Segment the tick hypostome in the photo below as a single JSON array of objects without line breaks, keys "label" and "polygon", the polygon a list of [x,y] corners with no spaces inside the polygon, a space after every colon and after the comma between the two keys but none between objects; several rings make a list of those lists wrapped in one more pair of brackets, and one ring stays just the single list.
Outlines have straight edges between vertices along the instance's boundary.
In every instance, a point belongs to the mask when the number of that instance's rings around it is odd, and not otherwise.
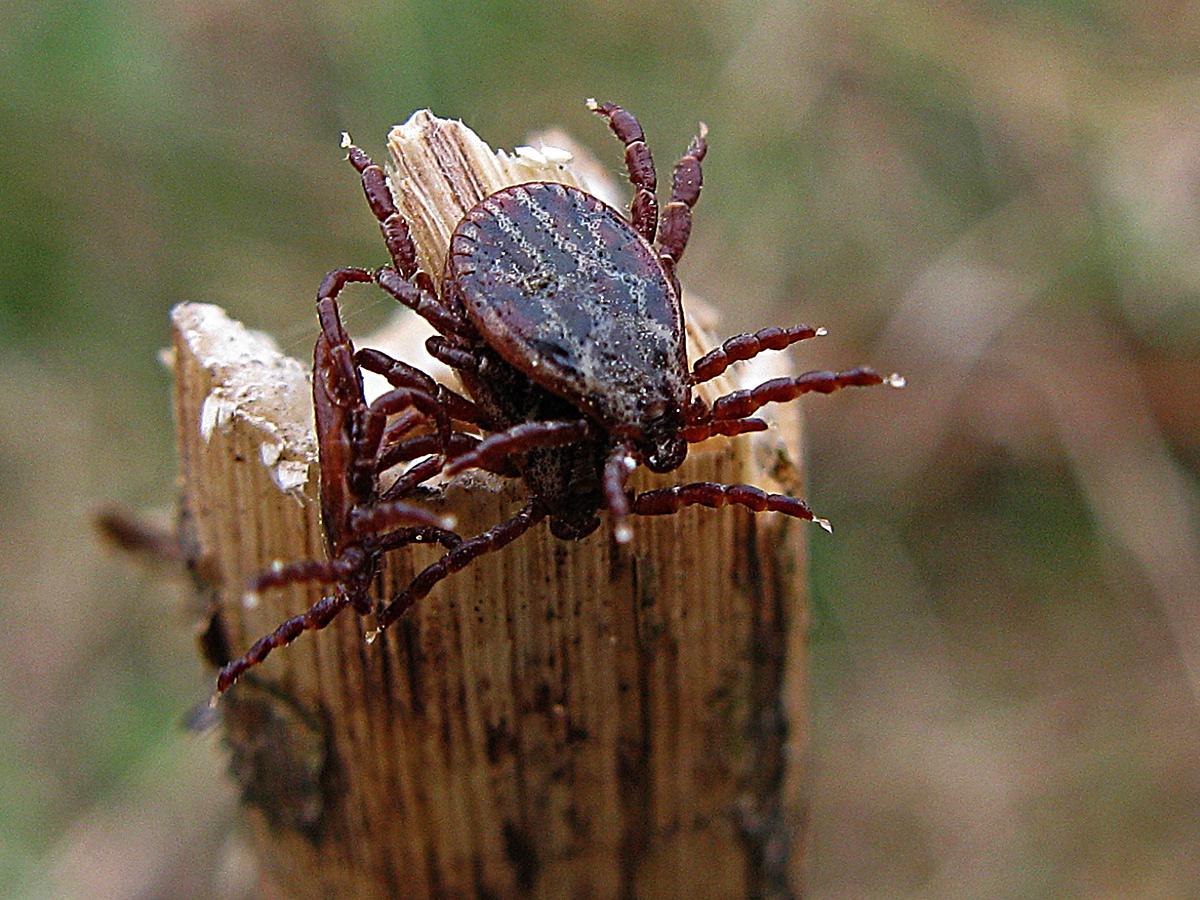
[{"label": "tick hypostome", "polygon": [[[693,442],[763,430],[767,424],[753,414],[764,405],[851,386],[904,383],[864,367],[781,378],[704,403],[693,389],[725,372],[730,365],[825,333],[809,326],[773,327],[731,338],[688,368],[677,267],[687,245],[707,147],[704,125],[674,167],[670,198],[659,212],[654,162],[637,119],[618,105],[588,102],[623,144],[633,198],[627,215],[574,186],[540,181],[507,187],[481,199],[453,230],[439,291],[431,274],[420,270],[407,221],[399,214],[383,171],[360,149],[344,141],[392,261],[379,269],[341,268],[327,274],[317,296],[320,331],[314,353],[313,385],[320,467],[321,510],[329,558],[275,565],[252,581],[249,596],[271,587],[312,580],[336,586],[332,594],[283,624],[220,670],[218,692],[304,631],[323,628],[346,607],[376,618],[372,639],[445,578],[484,554],[502,548],[545,518],[559,539],[580,539],[597,529],[603,509],[620,544],[631,539],[630,516],[671,514],[688,505],[736,505],[818,521],[804,501],[749,486],[700,482],[631,494],[628,476],[641,463],[657,473],[678,469]],[[466,397],[378,349],[355,349],[341,322],[337,298],[347,283],[371,282],[428,321],[438,334],[426,343],[431,353],[458,372]],[[483,533],[463,540],[447,522],[412,502],[415,491],[433,476],[479,468],[524,481],[529,499],[518,512]],[[439,542],[445,553],[384,604],[369,594],[383,552],[415,542]],[[392,389],[368,403],[363,392],[362,371],[383,375]],[[385,489],[381,476],[406,463],[408,468]]]}]

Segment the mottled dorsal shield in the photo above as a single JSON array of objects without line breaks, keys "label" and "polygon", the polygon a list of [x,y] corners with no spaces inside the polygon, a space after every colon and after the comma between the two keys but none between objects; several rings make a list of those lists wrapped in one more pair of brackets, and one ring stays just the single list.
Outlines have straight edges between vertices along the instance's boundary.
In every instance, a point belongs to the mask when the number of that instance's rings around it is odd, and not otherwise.
[{"label": "mottled dorsal shield", "polygon": [[447,272],[469,316],[489,345],[509,363],[543,388],[567,400],[617,434],[637,436],[667,411],[682,409],[689,397],[681,305],[652,247],[614,209],[579,189],[556,183],[531,183],[506,188],[484,199],[466,214],[451,238]]}]

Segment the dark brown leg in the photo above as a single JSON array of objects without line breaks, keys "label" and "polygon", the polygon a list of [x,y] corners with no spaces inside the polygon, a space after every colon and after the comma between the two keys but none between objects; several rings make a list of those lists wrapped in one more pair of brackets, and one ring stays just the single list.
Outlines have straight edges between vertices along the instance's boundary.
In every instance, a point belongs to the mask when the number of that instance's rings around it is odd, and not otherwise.
[{"label": "dark brown leg", "polygon": [[663,210],[659,243],[660,255],[669,259],[671,271],[677,265],[683,254],[690,236],[692,217],[691,211],[698,199],[702,185],[702,163],[707,151],[706,135],[708,127],[701,122],[698,135],[692,139],[686,152],[674,167],[671,199]]},{"label": "dark brown leg", "polygon": [[649,242],[653,243],[658,226],[657,201],[654,194],[657,184],[656,174],[651,152],[646,142],[642,128],[634,115],[614,104],[608,103],[599,104],[593,99],[588,99],[588,108],[607,120],[612,131],[625,147],[625,158],[629,177],[635,192],[630,211],[630,221],[636,231]]},{"label": "dark brown leg", "polygon": [[502,432],[490,436],[471,452],[453,459],[444,472],[448,477],[471,467],[488,469],[502,463],[511,455],[524,453],[530,450],[569,445],[581,439],[588,433],[588,422],[582,420],[573,422],[555,421],[538,421],[522,423]]},{"label": "dark brown leg", "polygon": [[395,597],[377,618],[377,629],[369,639],[388,627],[416,602],[427,595],[437,583],[462,568],[481,555],[498,550],[515,540],[545,516],[545,512],[538,508],[536,501],[531,500],[523,509],[510,519],[475,537],[465,541],[419,573],[407,587]]},{"label": "dark brown leg", "polygon": [[768,493],[751,485],[732,485],[709,482],[698,482],[675,487],[644,492],[638,495],[633,502],[633,513],[637,515],[665,515],[672,514],[689,505],[703,505],[714,509],[731,504],[747,507],[756,512],[772,511],[815,522],[828,531],[832,530],[827,520],[816,517],[806,503],[800,499],[780,494]]},{"label": "dark brown leg", "polygon": [[738,419],[710,421],[684,427],[681,432],[684,439],[687,443],[698,443],[716,435],[732,437],[746,433],[766,431],[769,423],[761,419],[755,418]]},{"label": "dark brown leg", "polygon": [[632,539],[633,533],[627,520],[630,513],[630,501],[625,489],[628,478],[635,469],[637,464],[628,445],[620,445],[613,450],[606,462],[603,474],[603,486],[614,538],[618,544],[626,544]]},{"label": "dark brown leg", "polygon": [[352,533],[355,537],[362,538],[382,534],[400,524],[447,530],[452,529],[454,524],[453,517],[439,516],[427,510],[399,500],[388,500],[379,502],[370,506],[358,507],[351,513],[350,522]]},{"label": "dark brown leg", "polygon": [[285,621],[270,634],[256,641],[245,654],[222,667],[218,675],[216,693],[213,698],[213,702],[249,669],[263,662],[272,650],[291,644],[303,631],[323,629],[344,609],[352,603],[350,597],[343,592],[334,596],[324,597],[303,613]]},{"label": "dark brown leg", "polygon": [[781,350],[795,343],[826,334],[826,329],[799,325],[785,328],[773,327],[764,328],[752,334],[742,334],[729,338],[718,348],[701,357],[693,366],[691,380],[693,384],[706,382],[724,373],[734,362],[748,360],[767,350]]},{"label": "dark brown leg", "polygon": [[341,557],[328,560],[305,559],[286,563],[277,561],[250,581],[246,595],[242,600],[247,607],[257,605],[257,594],[265,590],[301,583],[336,583],[353,574],[363,565],[364,557],[360,550],[350,549]]},{"label": "dark brown leg", "polygon": [[452,346],[445,338],[435,335],[426,339],[425,346],[430,355],[453,368],[470,372],[478,372],[479,359],[470,351]]},{"label": "dark brown leg", "polygon": [[355,360],[362,368],[382,376],[394,387],[405,387],[417,389],[434,396],[452,418],[475,425],[483,425],[484,415],[473,402],[447,387],[438,383],[428,374],[413,366],[374,349],[361,349],[355,355]]},{"label": "dark brown leg", "polygon": [[406,496],[424,482],[441,473],[445,466],[445,456],[437,455],[421,461],[404,472],[380,497],[380,502],[389,502],[397,498]]},{"label": "dark brown leg", "polygon": [[382,168],[375,164],[365,152],[350,142],[348,135],[343,135],[343,146],[347,151],[347,158],[355,169],[360,173],[363,189],[372,212],[379,223],[387,247],[396,269],[406,279],[412,278],[417,272],[416,252],[407,223],[398,211]]},{"label": "dark brown leg", "polygon": [[[422,390],[402,387],[392,389],[376,398],[369,406],[369,415],[371,419],[371,441],[363,439],[363,455],[368,456],[372,467],[383,432],[383,424],[389,416],[404,412],[410,408],[414,408],[435,423],[437,432],[445,443],[449,441],[451,430],[450,416],[445,408],[436,397]],[[378,438],[374,433],[378,421]]]},{"label": "dark brown leg", "polygon": [[[470,336],[474,333],[472,327],[462,319],[445,308],[437,299],[429,285],[420,285],[406,279],[395,268],[384,266],[375,274],[375,281],[381,288],[402,304],[411,309],[427,321],[439,332],[444,335]],[[418,273],[417,282],[422,281],[419,276],[424,273]]]},{"label": "dark brown leg", "polygon": [[328,365],[322,369],[330,398],[343,409],[361,404],[361,381],[353,359],[354,353],[353,345],[341,322],[338,310],[337,299],[342,289],[349,283],[367,283],[373,280],[372,273],[362,268],[348,267],[330,271],[323,280],[318,292],[317,308],[319,321],[328,350]]},{"label": "dark brown leg", "polygon": [[439,435],[427,433],[399,439],[389,443],[385,443],[377,459],[378,472],[384,472],[399,464],[428,454],[445,453],[450,459],[471,452],[481,443],[480,439],[463,432],[456,431],[451,433],[449,441],[445,445]]},{"label": "dark brown leg", "polygon": [[780,378],[771,380],[751,389],[735,391],[716,400],[710,414],[712,420],[739,419],[749,415],[768,403],[789,401],[809,392],[828,393],[850,386],[867,386],[885,384],[895,387],[904,387],[904,378],[895,374],[884,377],[868,367],[860,367],[841,372],[821,371],[808,372],[793,378]]},{"label": "dark brown leg", "polygon": [[357,439],[366,409],[359,370],[354,361],[354,348],[341,323],[336,298],[346,283],[370,281],[370,273],[363,269],[346,268],[332,271],[325,277],[319,290],[317,307],[321,330],[314,349],[313,396],[320,469],[322,521],[330,554],[337,557],[344,548],[342,538],[345,528],[345,520],[353,506],[370,498],[375,488],[373,473],[359,464]]}]

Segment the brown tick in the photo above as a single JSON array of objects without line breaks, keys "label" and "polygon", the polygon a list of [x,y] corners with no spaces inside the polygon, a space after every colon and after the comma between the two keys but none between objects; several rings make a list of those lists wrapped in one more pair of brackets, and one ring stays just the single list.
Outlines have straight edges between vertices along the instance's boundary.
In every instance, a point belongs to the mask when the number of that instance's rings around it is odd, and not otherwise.
[{"label": "brown tick", "polygon": [[[439,292],[430,274],[419,270],[408,225],[398,211],[382,170],[358,147],[345,143],[392,260],[377,270],[344,267],[328,273],[319,290],[317,306],[321,329],[315,348],[313,381],[320,468],[321,508],[329,558],[278,565],[254,580],[251,591],[303,581],[332,582],[338,589],[260,640],[219,672],[218,692],[304,631],[323,628],[348,605],[364,616],[375,612],[377,635],[445,578],[483,554],[501,549],[544,518],[558,538],[579,540],[598,528],[600,509],[607,509],[616,542],[630,541],[630,515],[664,515],[694,504],[716,507],[732,504],[814,520],[805,501],[744,485],[701,482],[630,494],[626,480],[639,463],[660,474],[680,467],[692,442],[764,430],[768,425],[752,414],[766,404],[850,387],[903,382],[862,367],[840,372],[814,371],[731,393],[708,405],[692,393],[695,386],[721,375],[732,363],[824,333],[808,326],[772,327],[733,337],[688,368],[677,268],[688,241],[707,147],[703,125],[674,169],[671,197],[659,215],[653,159],[637,118],[619,106],[588,101],[622,143],[634,195],[628,217],[578,188],[546,181],[499,189],[469,210],[452,234]],[[372,282],[426,320],[439,333],[426,343],[430,353],[457,371],[469,399],[434,381],[429,375],[374,348],[355,350],[340,321],[337,298],[346,283]],[[465,541],[443,520],[402,499],[434,475],[453,475],[471,467],[523,479],[530,498],[514,516]],[[439,541],[447,551],[388,602],[377,606],[367,593],[383,552],[414,541]],[[362,369],[383,375],[393,388],[369,404],[363,395]],[[420,457],[390,488],[380,490],[381,473]],[[429,433],[412,435],[417,425],[435,426]]]}]

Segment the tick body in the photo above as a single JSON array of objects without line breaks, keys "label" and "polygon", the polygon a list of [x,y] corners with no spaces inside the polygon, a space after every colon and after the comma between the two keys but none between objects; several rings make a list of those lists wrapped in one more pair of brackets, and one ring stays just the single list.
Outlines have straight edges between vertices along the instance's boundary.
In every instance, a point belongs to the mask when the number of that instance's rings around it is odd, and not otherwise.
[{"label": "tick body", "polygon": [[[735,363],[824,333],[808,326],[772,327],[732,338],[688,367],[677,266],[687,245],[707,147],[704,126],[674,168],[670,198],[659,213],[654,162],[638,121],[620,106],[588,102],[622,143],[633,196],[627,215],[574,186],[539,181],[507,187],[479,200],[452,233],[440,287],[418,267],[412,239],[381,169],[347,140],[346,145],[392,261],[377,270],[347,268],[331,271],[318,292],[319,335],[314,355],[314,395],[321,479],[322,516],[329,558],[274,566],[251,583],[251,591],[302,581],[329,582],[335,591],[260,640],[218,674],[218,692],[304,631],[323,628],[347,606],[375,618],[374,637],[440,582],[480,556],[500,549],[546,518],[554,536],[573,541],[594,532],[605,509],[618,543],[629,541],[633,516],[671,514],[688,505],[734,505],[814,520],[805,501],[746,486],[702,482],[633,493],[626,486],[639,464],[662,474],[680,467],[691,444],[719,435],[734,436],[767,428],[753,413],[766,404],[855,385],[902,384],[864,367],[839,372],[815,371],[731,393],[708,405],[693,392]],[[426,320],[438,333],[426,343],[431,353],[457,371],[466,397],[378,349],[355,349],[340,320],[338,295],[353,282],[372,282]],[[521,509],[489,530],[466,539],[411,500],[415,490],[431,478],[475,468],[523,480],[529,497]],[[368,593],[382,553],[415,541],[437,541],[446,552],[387,602]],[[393,389],[368,404],[363,393],[362,370],[384,375]],[[409,466],[387,488],[382,477],[401,464]]]}]

